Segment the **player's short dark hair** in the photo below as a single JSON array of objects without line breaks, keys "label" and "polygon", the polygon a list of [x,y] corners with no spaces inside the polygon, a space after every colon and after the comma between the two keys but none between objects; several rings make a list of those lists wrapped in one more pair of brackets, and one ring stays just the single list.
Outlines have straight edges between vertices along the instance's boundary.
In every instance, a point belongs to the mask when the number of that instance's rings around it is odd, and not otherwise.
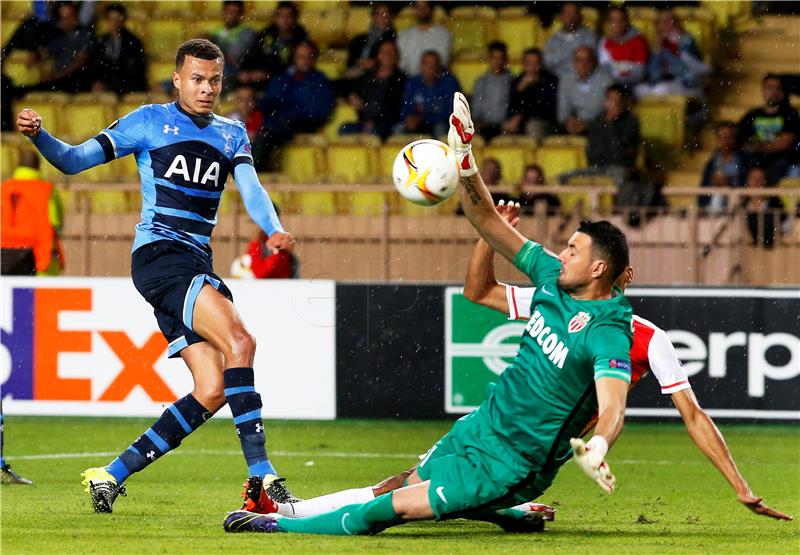
[{"label": "player's short dark hair", "polygon": [[183,43],[179,48],[176,55],[176,70],[180,70],[184,63],[186,56],[190,56],[204,60],[213,60],[220,59],[224,60],[224,55],[218,46],[206,39],[190,39]]},{"label": "player's short dark hair", "polygon": [[627,240],[624,232],[607,220],[591,221],[586,220],[581,222],[577,232],[588,234],[592,240],[592,247],[594,254],[608,263],[608,273],[606,279],[612,284],[626,268],[629,264],[629,250]]},{"label": "player's short dark hair", "polygon": [[508,48],[505,42],[499,41],[491,41],[488,46],[488,51],[491,52],[496,51],[500,51],[504,54],[508,54]]},{"label": "player's short dark hair", "polygon": [[127,10],[122,3],[114,2],[116,3],[111,3],[107,5],[104,12],[106,16],[112,12],[117,12],[124,18],[122,19],[127,19]]}]

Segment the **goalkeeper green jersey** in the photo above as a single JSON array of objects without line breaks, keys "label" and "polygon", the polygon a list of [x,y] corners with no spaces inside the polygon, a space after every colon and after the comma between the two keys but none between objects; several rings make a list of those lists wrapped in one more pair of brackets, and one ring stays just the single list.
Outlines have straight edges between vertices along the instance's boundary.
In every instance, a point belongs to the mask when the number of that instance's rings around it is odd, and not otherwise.
[{"label": "goalkeeper green jersey", "polygon": [[619,289],[615,289],[616,296],[606,300],[576,300],[556,286],[561,265],[558,259],[538,244],[528,241],[515,257],[514,264],[529,277],[537,288],[531,303],[531,318],[526,326],[516,358],[504,372],[480,409],[487,417],[494,432],[505,440],[531,463],[535,472],[552,470],[565,462],[571,455],[569,438],[578,437],[598,408],[594,380],[603,377],[618,378],[630,383],[630,352],[632,337],[632,309]]}]

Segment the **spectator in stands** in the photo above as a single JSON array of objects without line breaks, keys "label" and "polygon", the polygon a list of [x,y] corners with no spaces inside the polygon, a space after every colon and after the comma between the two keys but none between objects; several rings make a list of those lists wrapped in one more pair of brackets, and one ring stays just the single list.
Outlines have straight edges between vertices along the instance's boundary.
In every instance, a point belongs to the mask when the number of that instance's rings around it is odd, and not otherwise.
[{"label": "spectator in stands", "polygon": [[225,0],[222,4],[222,25],[211,32],[208,38],[221,49],[225,57],[223,88],[223,94],[238,87],[238,77],[243,59],[247,53],[252,47],[256,39],[256,34],[254,30],[243,24],[245,6],[243,0]]},{"label": "spectator in stands", "polygon": [[399,123],[406,77],[398,68],[399,54],[395,40],[387,40],[380,43],[377,52],[377,66],[369,70],[357,80],[353,91],[348,97],[348,101],[358,113],[359,118],[358,122],[343,125],[340,134],[367,133],[377,135],[384,139],[391,134],[393,126]]},{"label": "spectator in stands", "polygon": [[37,86],[38,90],[59,91],[74,93],[89,90],[91,74],[89,62],[89,54],[92,47],[92,37],[89,31],[81,25],[77,6],[71,2],[64,2],[58,5],[56,22],[54,33],[45,46],[45,51],[52,65],[52,70],[44,75],[41,81]]},{"label": "spectator in stands", "polygon": [[267,170],[271,168],[274,148],[287,142],[297,133],[310,133],[319,130],[330,116],[334,108],[335,98],[332,84],[325,75],[316,69],[318,50],[312,41],[303,41],[294,50],[294,64],[285,72],[271,79],[258,105],[264,117],[263,125],[253,146],[256,166],[259,170]]},{"label": "spectator in stands", "polygon": [[545,177],[543,169],[537,164],[530,164],[525,167],[522,181],[519,185],[519,192],[516,201],[520,203],[523,214],[532,214],[536,212],[538,205],[543,204],[545,207],[546,213],[551,215],[558,212],[561,205],[558,196],[548,193],[531,192],[529,189],[539,187],[545,184]]},{"label": "spectator in stands", "polygon": [[489,58],[489,69],[475,83],[471,104],[473,121],[477,132],[481,134],[487,141],[500,133],[508,111],[510,94],[513,77],[507,68],[508,60],[508,53],[506,43],[496,41],[489,44],[488,48]]},{"label": "spectator in stands", "polygon": [[433,19],[434,6],[432,2],[426,1],[415,1],[415,11],[417,19],[417,25],[398,33],[398,46],[400,50],[400,68],[410,77],[417,76],[421,70],[420,64],[423,53],[430,51],[438,53],[441,65],[448,67],[450,59],[451,37],[449,31],[443,26],[434,24]]},{"label": "spectator in stands", "polygon": [[587,125],[602,113],[606,92],[613,81],[611,76],[604,68],[598,68],[594,50],[588,47],[580,47],[575,51],[573,63],[573,71],[560,77],[558,85],[558,101],[557,112],[558,120],[568,135],[582,135],[586,133]]},{"label": "spectator in stands", "polygon": [[[704,169],[701,182],[701,187],[744,187],[748,170],[751,164],[751,157],[739,147],[736,124],[732,122],[719,122],[716,127],[717,148],[713,152]],[[699,206],[713,213],[721,213],[726,206],[725,197],[721,195],[699,197]]]},{"label": "spectator in stands", "polygon": [[638,30],[631,26],[627,10],[621,6],[614,6],[609,9],[606,19],[607,35],[601,39],[598,48],[599,65],[609,70],[616,82],[631,86],[642,82],[646,76],[648,53],[648,46],[647,41]]},{"label": "spectator in stands", "polygon": [[557,89],[558,81],[555,76],[544,68],[542,53],[539,49],[532,48],[523,52],[522,71],[511,83],[508,118],[503,125],[503,131],[508,134],[520,134],[524,133],[536,139],[540,139],[554,131],[557,100]]},{"label": "spectator in stands", "polygon": [[242,60],[238,77],[239,83],[251,85],[259,89],[263,87],[269,78],[285,71],[292,62],[293,51],[298,44],[308,39],[307,31],[298,23],[298,8],[293,2],[281,1],[277,6],[273,15],[273,23],[259,33],[252,47],[247,52]]},{"label": "spectator in stands", "polygon": [[260,129],[263,125],[263,114],[256,107],[256,93],[254,87],[241,86],[235,92],[235,100],[236,108],[226,116],[230,118],[244,123],[245,124],[250,142],[254,141]]},{"label": "spectator in stands", "polygon": [[406,81],[401,112],[401,123],[398,132],[415,133],[423,133],[439,136],[445,135],[448,131],[454,93],[460,90],[459,83],[453,75],[443,69],[440,56],[436,51],[431,50],[424,53],[421,58],[420,69],[420,74],[410,78]]},{"label": "spectator in stands", "polygon": [[394,25],[394,16],[390,2],[377,2],[372,6],[371,15],[371,22],[368,32],[354,37],[348,45],[348,51],[347,70],[344,76],[345,80],[354,81],[377,66],[378,51],[381,44],[389,40],[394,41],[398,38]]},{"label": "spectator in stands", "polygon": [[136,91],[144,91],[148,89],[147,72],[147,63],[143,45],[139,38],[126,28],[127,11],[121,3],[108,4],[105,11],[108,32],[97,39],[93,45],[91,56],[93,78],[92,91],[97,92],[109,91],[121,95]]},{"label": "spectator in stands", "polygon": [[19,165],[14,171],[12,178],[0,184],[0,192],[2,212],[2,221],[0,232],[0,273],[7,275],[56,275],[63,270],[64,263],[63,250],[58,236],[63,220],[63,211],[60,196],[57,189],[50,182],[43,180],[39,171],[39,158],[36,153],[30,150],[25,150],[20,154]]},{"label": "spectator in stands", "polygon": [[[748,197],[743,205],[746,212],[747,224],[754,244],[758,245],[759,243],[768,248],[772,247],[781,224],[787,219],[782,201],[778,195]],[[757,190],[770,186],[766,170],[758,166],[754,166],[747,174],[746,188]]]},{"label": "spectator in stands", "polygon": [[787,174],[789,167],[798,160],[798,148],[800,148],[800,119],[796,110],[786,101],[781,81],[776,75],[766,74],[762,80],[762,93],[765,102],[763,106],[749,111],[739,123],[739,135],[745,150],[753,155],[755,163],[765,168],[771,182],[776,183]]},{"label": "spectator in stands", "polygon": [[675,13],[671,10],[663,10],[659,12],[656,24],[658,39],[648,65],[648,81],[637,86],[636,91],[637,96],[680,94],[699,99],[704,98],[702,83],[702,77],[709,73],[709,67],[703,61],[701,53],[692,36],[684,31]]},{"label": "spectator in stands", "polygon": [[549,38],[546,44],[544,52],[544,61],[548,70],[558,76],[569,75],[572,69],[571,64],[576,50],[581,47],[587,47],[594,50],[598,42],[597,37],[593,31],[583,25],[582,16],[579,6],[574,2],[564,2],[561,7],[559,18],[561,23],[561,28]]}]

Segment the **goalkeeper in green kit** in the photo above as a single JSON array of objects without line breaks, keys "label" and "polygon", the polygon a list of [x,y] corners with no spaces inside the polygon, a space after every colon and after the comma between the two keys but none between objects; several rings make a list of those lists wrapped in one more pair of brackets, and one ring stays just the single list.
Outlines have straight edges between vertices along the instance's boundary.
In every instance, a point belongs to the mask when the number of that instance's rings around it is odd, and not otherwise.
[{"label": "goalkeeper in green kit", "polygon": [[[354,503],[314,517],[292,518],[276,514],[277,506],[263,493],[256,513],[244,510],[230,512],[223,526],[230,532],[286,532],[340,535],[375,534],[389,527],[415,520],[466,518],[494,521],[495,512],[537,498],[550,486],[559,468],[573,456],[584,472],[607,492],[613,491],[616,481],[604,458],[621,431],[630,376],[630,351],[632,336],[632,309],[613,283],[628,265],[628,248],[624,233],[608,222],[583,222],[558,257],[522,236],[494,208],[490,194],[477,171],[470,144],[474,130],[467,100],[456,92],[449,136],[450,147],[455,150],[461,171],[459,189],[466,216],[484,239],[528,276],[537,288],[530,307],[532,316],[522,336],[518,354],[479,408],[461,419],[427,453],[402,487],[363,503]],[[577,438],[595,413],[599,415],[593,437],[586,443]]]}]

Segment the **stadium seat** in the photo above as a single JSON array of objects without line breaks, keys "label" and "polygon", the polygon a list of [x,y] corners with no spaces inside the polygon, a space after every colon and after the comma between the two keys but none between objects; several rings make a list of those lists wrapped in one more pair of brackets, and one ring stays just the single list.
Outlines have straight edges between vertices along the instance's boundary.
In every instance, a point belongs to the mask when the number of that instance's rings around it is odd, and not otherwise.
[{"label": "stadium seat", "polygon": [[525,136],[497,136],[486,148],[482,149],[484,162],[489,157],[497,159],[500,165],[501,173],[501,182],[509,185],[519,183],[523,176],[525,167],[535,161],[536,143],[532,138]]},{"label": "stadium seat", "polygon": [[116,106],[115,97],[112,93],[111,98],[103,100],[101,95],[76,95],[70,105],[69,111],[70,117],[62,123],[62,127],[67,127],[63,129],[64,134],[75,141],[81,142],[94,136],[101,130],[111,124],[116,118]]},{"label": "stadium seat", "polygon": [[18,86],[27,86],[34,85],[40,82],[42,75],[40,65],[31,65],[26,60],[20,59],[9,59],[3,61],[3,73],[7,76]]},{"label": "stadium seat", "polygon": [[647,39],[649,44],[655,44],[657,35],[655,24],[658,12],[655,8],[650,6],[631,5],[627,8],[631,25],[640,31],[641,34]]},{"label": "stadium seat", "polygon": [[319,181],[321,176],[325,175],[325,159],[324,150],[326,143],[322,136],[301,134],[296,136],[292,142],[281,148],[281,171],[296,183],[315,183]]},{"label": "stadium seat", "polygon": [[[395,29],[399,32],[416,25],[416,20],[415,11],[413,5],[406,5],[397,15],[394,22]],[[440,25],[444,25],[448,18],[447,13],[441,5],[437,4],[434,8],[433,15],[433,22]]]},{"label": "stadium seat", "polygon": [[565,142],[562,145],[554,142],[546,142],[537,149],[536,158],[537,163],[541,166],[548,181],[553,181],[557,180],[558,176],[564,172],[585,167],[586,163],[585,147]]},{"label": "stadium seat", "polygon": [[111,168],[114,180],[125,183],[139,183],[140,179],[136,159],[134,155],[129,155],[113,161],[108,164]]},{"label": "stadium seat", "polygon": [[347,68],[347,51],[344,49],[329,49],[321,54],[318,59],[317,68],[320,71],[333,81],[337,80],[343,75]]},{"label": "stadium seat", "polygon": [[[151,14],[156,17],[161,18],[179,17],[195,16],[195,9],[201,4],[190,0],[161,0],[153,3]],[[219,14],[221,10],[217,12]]]},{"label": "stadium seat", "polygon": [[451,45],[451,54],[453,58],[463,54],[485,53],[488,43],[495,38],[495,20],[493,15],[476,8],[462,15],[456,15],[456,9],[451,15],[446,24],[452,38]]},{"label": "stadium seat", "polygon": [[126,191],[103,190],[89,192],[90,209],[93,214],[121,214],[130,212],[129,196]]},{"label": "stadium seat", "polygon": [[463,92],[469,96],[473,93],[475,83],[479,77],[485,73],[488,69],[487,62],[477,55],[469,56],[462,55],[452,63],[450,68],[451,72],[457,79]]},{"label": "stadium seat", "polygon": [[318,190],[300,191],[294,193],[294,210],[302,215],[309,216],[328,216],[335,215],[337,211],[336,194],[331,191],[325,191],[325,185],[317,185]]},{"label": "stadium seat", "polygon": [[519,59],[525,49],[533,47],[543,47],[544,35],[539,19],[534,16],[524,16],[522,17],[513,17],[509,18],[501,17],[497,20],[496,27],[496,35],[507,44],[510,59]]},{"label": "stadium seat", "polygon": [[[329,46],[336,46],[346,44],[346,11],[340,8],[335,8],[331,9],[302,9],[299,20],[308,32],[310,36],[324,52],[324,49]],[[303,5],[317,4],[315,2],[310,2]]]},{"label": "stadium seat", "polygon": [[18,113],[24,108],[30,108],[37,112],[43,119],[43,125],[49,132],[59,135],[65,131],[62,126],[62,117],[66,105],[70,96],[62,93],[52,93],[36,92],[26,95],[24,98],[14,101],[14,114]]},{"label": "stadium seat", "polygon": [[149,85],[151,89],[155,88],[162,89],[162,84],[171,81],[172,75],[175,68],[175,64],[174,59],[171,60],[165,59],[163,60],[152,60],[149,62],[148,75]]},{"label": "stadium seat", "polygon": [[[14,2],[4,1],[1,5],[0,17],[4,20],[19,22],[26,17],[33,14],[33,9],[32,2]],[[10,35],[3,35],[2,43],[4,44]]]},{"label": "stadium seat", "polygon": [[120,118],[128,114],[143,105],[148,104],[159,104],[166,103],[170,101],[169,97],[165,94],[151,93],[131,93],[121,97],[116,106],[116,117]]},{"label": "stadium seat", "polygon": [[339,138],[336,142],[329,143],[326,151],[328,180],[332,182],[359,183],[371,182],[376,174],[376,163],[375,158],[380,141],[377,137],[369,135],[348,135]]},{"label": "stadium seat", "polygon": [[348,41],[358,35],[367,33],[371,24],[371,8],[364,6],[351,6],[348,11],[346,20],[345,33]]},{"label": "stadium seat", "polygon": [[[579,202],[583,202],[583,209],[582,214],[585,218],[591,216],[590,205],[590,198],[588,194],[572,193],[568,194],[560,195],[562,213],[568,216]],[[606,186],[615,187],[616,185],[613,179],[607,176],[575,176],[569,178],[564,184],[570,186],[585,186],[588,188],[595,186]],[[610,214],[613,206],[613,195],[601,195],[600,200],[599,207],[603,215]]]},{"label": "stadium seat", "polygon": [[221,0],[205,0],[195,3],[199,5],[195,7],[196,12],[201,16],[207,18],[214,18],[219,19],[222,12],[222,6],[223,4]]},{"label": "stadium seat", "polygon": [[[171,60],[174,68],[174,60],[175,54],[180,46],[186,39],[186,31],[185,26],[171,19],[158,19],[150,21],[148,32],[147,52],[150,57],[162,60]],[[151,63],[150,71],[152,72],[153,68]]]},{"label": "stadium seat", "polygon": [[782,195],[781,198],[785,209],[787,213],[800,208],[800,178],[795,177],[793,178],[784,178],[779,182],[778,187],[782,189],[793,189],[798,195],[794,198],[796,199],[795,206],[792,206],[792,197],[789,195]]},{"label": "stadium seat", "polygon": [[328,141],[335,141],[339,135],[339,130],[342,125],[346,123],[353,123],[358,121],[358,113],[348,102],[340,100],[336,105],[333,113],[330,119],[323,129],[322,133]]},{"label": "stadium seat", "polygon": [[714,13],[705,7],[687,6],[677,6],[675,11],[685,30],[693,36],[706,62],[712,62],[715,53],[716,31]]},{"label": "stadium seat", "polygon": [[673,160],[684,144],[684,136],[686,105],[686,97],[649,97],[641,102],[635,109],[640,121],[641,135],[647,145],[651,160]]},{"label": "stadium seat", "polygon": [[352,192],[340,193],[337,195],[339,200],[339,211],[354,216],[379,216],[383,214],[385,209],[389,209],[389,200],[386,193],[380,191],[370,190],[374,185],[360,185],[354,185]]},{"label": "stadium seat", "polygon": [[0,21],[0,44],[5,45],[11,37],[19,24],[20,20],[12,16],[12,17],[7,16],[5,6],[12,4],[19,4],[16,2],[5,2],[1,5],[3,6],[2,21]]}]

